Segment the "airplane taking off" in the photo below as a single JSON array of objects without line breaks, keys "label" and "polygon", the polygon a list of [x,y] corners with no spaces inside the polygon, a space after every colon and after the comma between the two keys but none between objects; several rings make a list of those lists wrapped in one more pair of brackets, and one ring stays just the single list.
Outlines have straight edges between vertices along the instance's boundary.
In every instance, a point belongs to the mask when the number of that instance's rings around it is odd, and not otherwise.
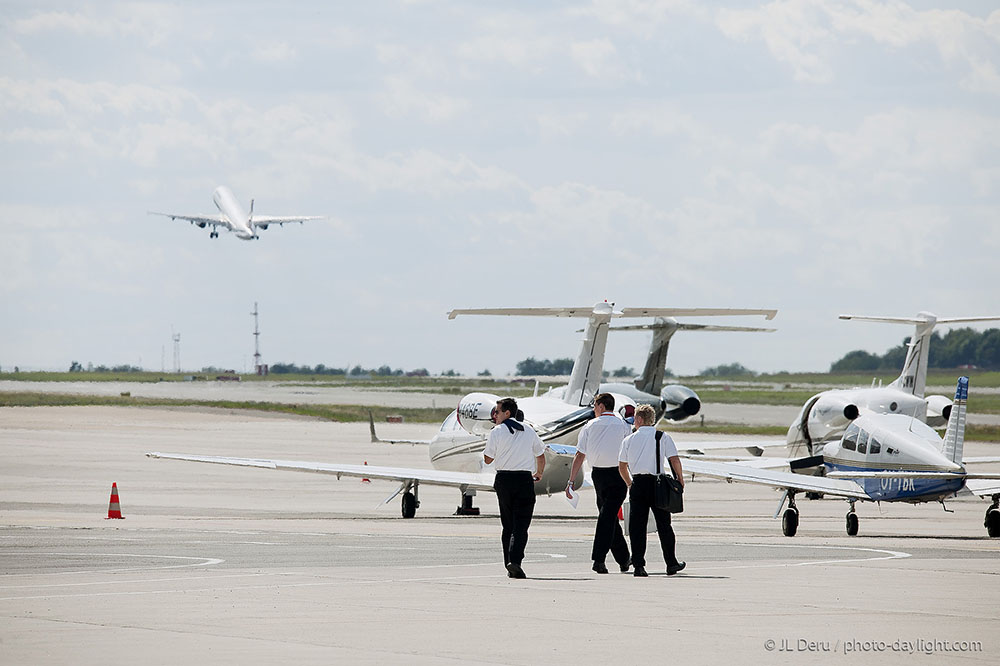
[{"label": "airplane taking off", "polygon": [[655,407],[657,418],[680,422],[700,412],[701,402],[696,392],[688,387],[680,384],[663,385],[668,347],[672,337],[678,330],[720,332],[774,332],[774,328],[765,328],[682,323],[673,318],[656,318],[652,324],[629,325],[610,328],[610,332],[623,331],[651,330],[653,333],[643,373],[630,384],[620,383],[601,383],[600,391],[626,395],[639,404],[645,403]]},{"label": "airplane taking off", "polygon": [[244,210],[229,188],[220,185],[213,191],[213,200],[219,212],[218,214],[198,215],[188,215],[154,212],[148,213],[187,221],[201,228],[211,225],[210,238],[217,238],[219,234],[219,227],[234,234],[242,240],[253,240],[258,238],[257,229],[264,230],[274,224],[281,226],[286,223],[302,223],[309,220],[322,219],[323,216],[270,216],[254,215],[254,200],[251,198],[249,214]]},{"label": "airplane taking off", "polygon": [[[1000,320],[1000,316],[982,316],[958,318],[938,318],[930,312],[922,312],[913,318],[874,316],[840,315],[840,319],[916,325],[900,376],[890,384],[884,387],[827,390],[812,397],[803,406],[799,414],[789,428],[786,438],[790,456],[796,457],[817,455],[828,442],[838,440],[850,423],[863,414],[901,414],[913,417],[933,427],[939,427],[947,424],[952,403],[948,397],[939,395],[925,396],[929,346],[932,332],[936,324],[967,323]],[[802,468],[799,473],[822,473],[822,468]]]},{"label": "airplane taking off", "polygon": [[[170,453],[147,453],[150,457],[232,465],[322,473],[342,476],[389,480],[399,483],[398,489],[382,503],[387,503],[402,493],[402,517],[411,519],[419,506],[418,489],[421,484],[454,487],[462,492],[462,502],[457,514],[479,514],[472,500],[478,490],[493,490],[494,468],[483,460],[486,438],[493,425],[493,411],[500,396],[476,391],[461,398],[456,409],[445,420],[432,440],[380,440],[371,422],[372,442],[427,445],[432,469],[333,464],[303,461],[236,458]],[[560,396],[545,395],[519,399],[518,404],[524,418],[520,420],[534,428],[544,443],[546,463],[542,479],[534,485],[537,495],[561,492],[567,485],[580,429],[595,416],[591,405],[602,376],[609,321],[615,317],[697,316],[759,314],[771,320],[777,312],[773,310],[627,308],[617,310],[605,301],[592,307],[572,308],[521,308],[454,310],[448,314],[450,320],[460,315],[481,315],[586,317],[588,324],[567,390]],[[739,446],[752,447],[747,443],[712,442],[678,450],[694,453],[715,449],[729,449]],[[636,404],[626,396],[616,395],[616,408],[620,414]],[[577,480],[581,486],[585,481],[582,471]]]},{"label": "airplane taking off", "polygon": [[688,456],[683,463],[685,472],[733,481],[770,486],[784,491],[775,516],[779,515],[787,499],[788,505],[782,517],[782,529],[785,536],[795,536],[799,521],[799,512],[794,500],[797,492],[816,493],[845,499],[851,504],[846,519],[847,535],[856,536],[860,527],[854,505],[857,501],[918,503],[943,500],[965,488],[976,495],[993,499],[986,513],[984,524],[990,537],[1000,537],[1000,473],[971,473],[965,470],[968,463],[1000,462],[1000,457],[963,458],[968,388],[968,377],[961,377],[958,381],[945,435],[943,439],[930,427],[913,416],[901,414],[869,413],[856,417],[837,440],[826,442],[820,454],[807,461],[785,460],[793,469],[797,461],[809,466],[822,465],[826,476],[806,476],[789,472],[756,468],[738,463],[707,462]]}]

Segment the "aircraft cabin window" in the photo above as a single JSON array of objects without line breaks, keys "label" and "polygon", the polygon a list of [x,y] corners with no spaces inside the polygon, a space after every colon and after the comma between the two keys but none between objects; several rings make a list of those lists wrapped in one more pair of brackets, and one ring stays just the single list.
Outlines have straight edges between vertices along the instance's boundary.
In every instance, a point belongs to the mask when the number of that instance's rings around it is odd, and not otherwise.
[{"label": "aircraft cabin window", "polygon": [[879,441],[875,437],[871,437],[869,441],[869,452],[872,454],[876,454],[880,453],[881,445]]}]

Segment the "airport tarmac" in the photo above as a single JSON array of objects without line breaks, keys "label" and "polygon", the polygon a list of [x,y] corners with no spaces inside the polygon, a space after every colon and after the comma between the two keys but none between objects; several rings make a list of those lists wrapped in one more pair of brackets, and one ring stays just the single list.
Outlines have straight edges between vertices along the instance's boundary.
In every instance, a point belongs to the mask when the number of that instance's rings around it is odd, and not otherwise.
[{"label": "airport tarmac", "polygon": [[[0,409],[0,664],[251,663],[476,663],[511,664],[670,661],[689,663],[815,663],[851,659],[864,663],[998,663],[1000,647],[996,629],[1000,613],[1000,540],[987,538],[983,524],[986,501],[962,498],[940,505],[859,504],[860,536],[845,536],[845,501],[800,501],[801,523],[796,538],[781,537],[780,521],[772,520],[779,494],[763,488],[698,479],[687,487],[685,513],[675,518],[679,557],[689,562],[685,571],[668,579],[655,546],[648,551],[650,578],[590,572],[589,549],[596,512],[591,495],[574,511],[562,496],[539,497],[524,564],[529,580],[511,581],[502,567],[495,496],[480,493],[481,517],[453,517],[457,491],[423,486],[416,519],[402,520],[397,499],[380,507],[395,485],[319,475],[149,459],[144,452],[163,451],[429,467],[425,448],[370,444],[367,426],[222,410],[91,407],[41,407]],[[382,436],[430,438],[435,427],[381,423]],[[125,520],[105,520],[112,481],[117,482]],[[1000,445],[969,443],[968,455],[998,455]]]}]

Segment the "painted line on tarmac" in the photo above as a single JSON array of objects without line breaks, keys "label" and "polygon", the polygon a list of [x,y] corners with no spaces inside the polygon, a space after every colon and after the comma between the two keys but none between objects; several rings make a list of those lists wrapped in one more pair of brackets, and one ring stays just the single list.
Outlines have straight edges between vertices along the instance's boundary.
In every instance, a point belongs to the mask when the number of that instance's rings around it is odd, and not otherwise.
[{"label": "painted line on tarmac", "polygon": [[10,554],[20,554],[32,556],[38,555],[80,557],[92,559],[95,555],[105,557],[150,558],[181,560],[198,560],[197,562],[182,564],[112,569],[96,569],[86,570],[17,574],[5,574],[10,575],[58,576],[63,575],[75,575],[101,573],[116,573],[138,571],[146,571],[208,566],[224,563],[225,559],[187,556],[144,554],[103,553],[78,553],[23,551],[6,551]]},{"label": "painted line on tarmac", "polygon": [[774,548],[811,549],[828,550],[845,550],[878,553],[882,556],[872,557],[826,560],[815,560],[800,562],[788,562],[784,563],[719,566],[698,567],[698,570],[769,568],[794,567],[827,564],[841,564],[874,561],[907,558],[912,557],[909,553],[879,549],[859,547],[814,545],[778,544],[766,544],[742,542],[736,542],[732,545],[739,546]]}]

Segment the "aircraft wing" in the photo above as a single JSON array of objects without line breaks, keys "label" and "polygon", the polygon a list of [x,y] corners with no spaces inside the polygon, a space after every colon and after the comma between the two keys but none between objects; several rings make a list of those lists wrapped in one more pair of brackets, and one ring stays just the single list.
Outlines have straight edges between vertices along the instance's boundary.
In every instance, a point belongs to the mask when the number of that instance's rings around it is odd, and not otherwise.
[{"label": "aircraft wing", "polygon": [[187,215],[166,213],[149,211],[149,214],[164,216],[173,219],[181,219],[198,225],[225,226],[225,223],[222,219],[221,215],[217,214],[213,215]]},{"label": "aircraft wing", "polygon": [[776,457],[765,457],[755,456],[751,457],[743,456],[709,455],[698,454],[696,455],[686,455],[682,454],[681,457],[685,460],[691,459],[701,461],[724,462],[729,462],[743,466],[758,469],[788,469],[791,459]]},{"label": "aircraft wing", "polygon": [[384,439],[379,437],[376,433],[373,415],[371,411],[369,411],[369,417],[371,440],[372,443],[403,444],[414,445],[430,445],[431,441],[427,440],[397,439]]},{"label": "aircraft wing", "polygon": [[973,463],[995,463],[1000,462],[1000,456],[971,456],[967,457],[964,457],[962,461],[963,465]]},{"label": "aircraft wing", "polygon": [[736,463],[711,462],[685,458],[682,464],[685,473],[689,473],[723,479],[732,482],[744,482],[784,489],[806,492],[816,492],[829,495],[865,500],[871,499],[858,483],[850,480],[837,479],[764,469],[756,469]]},{"label": "aircraft wing", "polygon": [[397,481],[402,482],[417,481],[423,484],[469,489],[493,491],[494,472],[469,473],[424,469],[361,465],[330,464],[316,462],[210,456],[174,453],[149,452],[147,456],[153,458],[178,460],[270,469],[308,472],[335,475],[339,480],[342,476]]},{"label": "aircraft wing", "polygon": [[966,481],[966,487],[974,494],[983,497],[1000,494],[1000,481],[995,480],[977,479],[971,479]]},{"label": "aircraft wing", "polygon": [[312,220],[323,219],[325,216],[266,216],[254,214],[252,218],[252,225],[264,227],[267,225],[276,224],[280,226],[286,223],[301,223]]},{"label": "aircraft wing", "polygon": [[760,456],[765,448],[783,447],[787,446],[786,442],[771,441],[753,442],[745,440],[727,440],[704,442],[697,442],[689,444],[685,444],[675,441],[675,445],[679,454],[689,454],[696,455],[703,454],[705,451],[744,448],[752,454],[756,456]]}]

